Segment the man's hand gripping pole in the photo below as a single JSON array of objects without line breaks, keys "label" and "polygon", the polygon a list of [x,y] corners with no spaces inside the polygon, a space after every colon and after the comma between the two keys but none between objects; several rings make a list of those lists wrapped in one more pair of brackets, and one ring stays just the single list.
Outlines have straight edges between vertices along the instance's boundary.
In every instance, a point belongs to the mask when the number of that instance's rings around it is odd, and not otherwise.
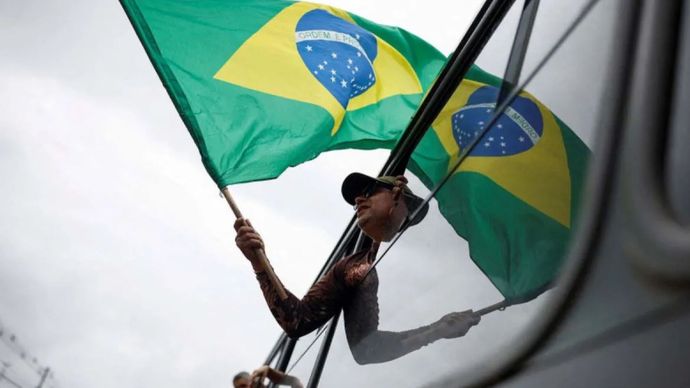
[{"label": "man's hand gripping pole", "polygon": [[[280,299],[284,300],[288,298],[286,292],[269,263],[264,251],[258,247],[256,252],[259,259],[259,263],[266,273],[271,283],[274,287]],[[229,191],[228,186],[222,189],[223,195],[231,208],[236,218],[243,218],[242,214],[233,199]]]}]

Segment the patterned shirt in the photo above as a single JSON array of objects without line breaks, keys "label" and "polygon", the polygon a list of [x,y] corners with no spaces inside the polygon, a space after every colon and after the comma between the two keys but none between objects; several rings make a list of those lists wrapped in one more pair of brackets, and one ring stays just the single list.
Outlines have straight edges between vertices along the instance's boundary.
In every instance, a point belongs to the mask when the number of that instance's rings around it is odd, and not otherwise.
[{"label": "patterned shirt", "polygon": [[400,357],[433,341],[430,325],[402,332],[378,331],[379,322],[378,289],[378,278],[375,268],[367,275],[375,257],[375,251],[370,250],[358,252],[339,261],[315,284],[311,288],[301,300],[286,289],[287,299],[281,300],[265,272],[258,273],[257,278],[272,315],[290,338],[296,338],[306,335],[324,324],[342,308],[344,313],[346,337],[354,358],[360,364],[383,362]]}]

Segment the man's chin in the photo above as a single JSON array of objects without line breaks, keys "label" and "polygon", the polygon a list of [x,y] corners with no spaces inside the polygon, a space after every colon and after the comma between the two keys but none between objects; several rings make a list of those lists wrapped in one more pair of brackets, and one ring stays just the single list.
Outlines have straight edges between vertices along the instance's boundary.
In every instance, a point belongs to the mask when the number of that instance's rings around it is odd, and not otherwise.
[{"label": "man's chin", "polygon": [[361,231],[368,236],[371,237],[369,233],[368,234],[369,217],[364,216],[362,217],[357,218],[357,223]]}]

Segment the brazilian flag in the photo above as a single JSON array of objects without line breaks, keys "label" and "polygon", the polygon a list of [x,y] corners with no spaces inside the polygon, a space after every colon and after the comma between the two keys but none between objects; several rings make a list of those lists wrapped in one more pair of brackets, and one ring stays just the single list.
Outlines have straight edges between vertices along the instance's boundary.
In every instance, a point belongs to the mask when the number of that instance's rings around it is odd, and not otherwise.
[{"label": "brazilian flag", "polygon": [[[235,183],[275,178],[287,168],[314,158],[323,151],[347,148],[371,149],[393,147],[447,58],[427,43],[402,29],[379,25],[339,9],[311,3],[276,0],[250,1],[222,0],[121,0],[124,8],[200,152],[205,167],[220,188]],[[471,257],[508,301],[517,303],[536,296],[550,286],[560,267],[577,212],[578,197],[589,152],[585,144],[545,106],[525,91],[493,122],[501,80],[473,66],[413,154],[409,167],[429,188],[434,188],[449,174],[450,178],[436,195],[440,210],[458,234],[468,241]],[[467,150],[469,154],[457,168],[457,161]]]},{"label": "brazilian flag", "polygon": [[[496,112],[501,79],[487,73],[475,66],[471,68],[413,154],[410,168],[430,188],[434,188],[449,174],[449,179],[436,194],[440,211],[459,235],[468,241],[471,258],[510,303],[520,303],[537,296],[551,285],[561,266],[576,216],[586,166],[590,151],[577,135],[535,97],[524,91],[515,97],[497,118]],[[459,158],[466,155],[459,165]]]},{"label": "brazilian flag", "polygon": [[399,28],[382,26],[336,8],[312,3],[275,0],[251,1],[221,0],[120,0],[149,56],[198,147],[205,167],[220,188],[233,183],[275,178],[287,168],[314,158],[323,151],[347,148],[372,149],[393,146],[417,108],[423,95],[445,62],[445,57],[426,42]]}]

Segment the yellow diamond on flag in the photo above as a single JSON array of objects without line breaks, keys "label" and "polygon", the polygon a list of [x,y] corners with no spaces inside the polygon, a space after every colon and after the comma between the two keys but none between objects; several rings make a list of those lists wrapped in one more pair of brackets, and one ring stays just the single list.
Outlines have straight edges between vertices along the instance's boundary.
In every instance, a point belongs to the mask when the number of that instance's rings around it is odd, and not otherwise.
[{"label": "yellow diamond on flag", "polygon": [[242,44],[218,71],[213,78],[249,89],[318,106],[326,110],[333,119],[331,134],[335,134],[339,128],[347,111],[353,111],[376,103],[390,96],[422,93],[422,87],[411,65],[396,49],[375,35],[359,26],[346,12],[333,7],[301,2],[286,7]]}]

